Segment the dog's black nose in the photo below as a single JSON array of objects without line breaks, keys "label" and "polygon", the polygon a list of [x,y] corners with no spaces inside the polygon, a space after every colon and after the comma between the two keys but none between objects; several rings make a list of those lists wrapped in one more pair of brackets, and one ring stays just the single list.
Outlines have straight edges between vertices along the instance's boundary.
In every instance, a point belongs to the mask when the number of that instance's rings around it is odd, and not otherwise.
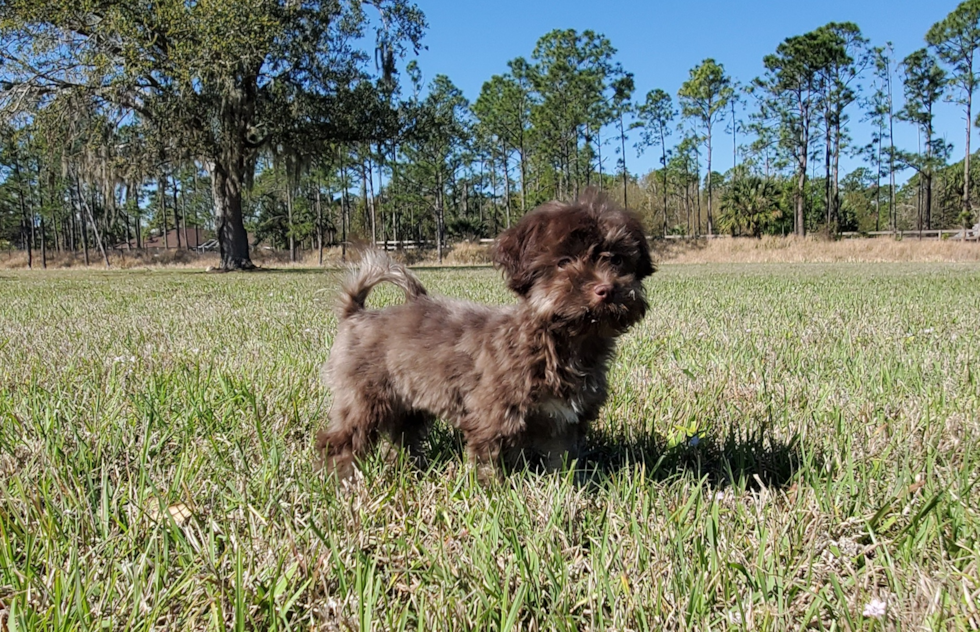
[{"label": "dog's black nose", "polygon": [[611,297],[612,291],[612,286],[608,284],[599,284],[594,287],[594,291],[595,295],[599,297],[602,301],[606,301]]}]

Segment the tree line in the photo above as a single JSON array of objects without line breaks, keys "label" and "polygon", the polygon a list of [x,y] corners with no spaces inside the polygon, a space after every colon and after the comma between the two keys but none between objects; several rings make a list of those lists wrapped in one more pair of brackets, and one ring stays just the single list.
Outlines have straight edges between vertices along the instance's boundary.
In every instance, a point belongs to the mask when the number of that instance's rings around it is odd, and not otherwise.
[{"label": "tree line", "polygon": [[[111,248],[142,248],[151,233],[186,248],[189,228],[213,228],[224,269],[251,269],[250,239],[297,253],[362,240],[431,243],[441,260],[447,241],[494,236],[534,205],[553,198],[568,199],[595,185],[642,213],[654,235],[795,233],[946,228],[973,225],[977,181],[969,156],[977,75],[972,65],[980,40],[980,0],[967,0],[925,32],[924,47],[899,59],[890,44],[873,45],[854,23],[832,23],[784,40],[764,60],[761,76],[739,82],[714,58],[701,61],[674,95],[660,88],[636,95],[634,75],[619,64],[612,41],[595,31],[554,30],[541,37],[527,56],[508,61],[507,71],[489,78],[473,103],[443,74],[426,81],[410,53],[419,51],[426,26],[423,11],[407,0],[296,3],[283,0],[229,0],[223,3],[43,0],[11,0],[0,5],[0,244],[47,256],[49,250],[103,258]],[[950,164],[954,148],[936,128],[934,110],[944,99],[962,107],[966,122],[961,163]],[[660,167],[641,175],[630,172],[629,158],[654,151]],[[895,146],[895,126],[914,125],[920,142],[914,150]],[[721,174],[714,167],[718,151],[731,151],[733,168]],[[861,155],[864,165],[842,175],[841,159]],[[872,131],[864,139],[852,130],[859,119]],[[909,168],[915,174],[899,187],[895,175]]]}]

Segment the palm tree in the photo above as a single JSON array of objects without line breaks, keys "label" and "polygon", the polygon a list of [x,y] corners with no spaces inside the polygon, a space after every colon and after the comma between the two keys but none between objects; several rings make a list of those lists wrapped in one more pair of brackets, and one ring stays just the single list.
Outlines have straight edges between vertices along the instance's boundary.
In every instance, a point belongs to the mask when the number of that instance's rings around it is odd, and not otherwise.
[{"label": "palm tree", "polygon": [[723,195],[721,203],[722,213],[719,219],[719,227],[735,236],[740,231],[745,230],[757,238],[761,237],[762,231],[768,224],[782,218],[782,210],[779,206],[780,196],[779,188],[771,181],[755,176],[736,179]]}]

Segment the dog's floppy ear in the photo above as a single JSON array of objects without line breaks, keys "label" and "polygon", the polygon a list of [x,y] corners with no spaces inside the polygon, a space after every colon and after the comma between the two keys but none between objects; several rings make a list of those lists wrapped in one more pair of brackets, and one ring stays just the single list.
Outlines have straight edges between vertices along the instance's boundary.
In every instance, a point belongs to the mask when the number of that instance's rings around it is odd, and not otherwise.
[{"label": "dog's floppy ear", "polygon": [[529,224],[522,220],[520,223],[504,231],[499,237],[493,249],[493,264],[504,271],[509,288],[522,296],[526,295],[533,283],[533,276],[530,272],[525,257],[527,243],[533,231],[529,230]]},{"label": "dog's floppy ear", "polygon": [[493,249],[493,264],[504,271],[509,288],[521,296],[526,296],[533,284],[536,277],[531,260],[539,249],[540,237],[546,227],[550,213],[560,206],[553,203],[548,203],[537,208],[526,215],[514,226],[504,231],[499,237]]}]

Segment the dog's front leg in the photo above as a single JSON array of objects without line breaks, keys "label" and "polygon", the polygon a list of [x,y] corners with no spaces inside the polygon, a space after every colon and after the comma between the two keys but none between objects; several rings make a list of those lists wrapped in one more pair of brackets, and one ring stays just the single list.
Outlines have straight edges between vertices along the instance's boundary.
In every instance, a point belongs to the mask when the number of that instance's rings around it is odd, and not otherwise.
[{"label": "dog's front leg", "polygon": [[499,462],[502,442],[498,439],[486,441],[479,441],[468,439],[466,449],[468,462],[475,470],[478,481],[483,485],[487,485],[494,481],[502,481],[502,470]]},{"label": "dog's front leg", "polygon": [[475,468],[478,479],[482,484],[487,484],[494,480],[501,481],[502,473],[500,460],[503,445],[514,442],[514,438],[519,436],[525,431],[525,419],[517,407],[495,407],[485,416],[469,415],[459,425],[464,434],[468,462]]}]

